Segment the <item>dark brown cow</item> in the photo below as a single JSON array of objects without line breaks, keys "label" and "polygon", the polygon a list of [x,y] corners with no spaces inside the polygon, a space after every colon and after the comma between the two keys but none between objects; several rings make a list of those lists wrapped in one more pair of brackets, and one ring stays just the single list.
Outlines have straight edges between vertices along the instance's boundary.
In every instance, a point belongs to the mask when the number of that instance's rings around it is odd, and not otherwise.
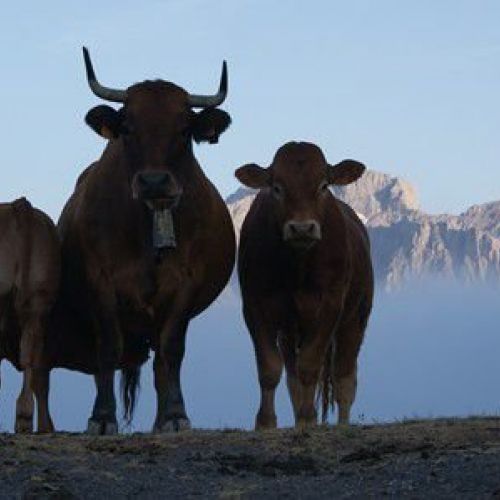
[{"label": "dark brown cow", "polygon": [[0,295],[0,360],[7,359],[19,370],[24,370],[23,387],[16,406],[16,432],[29,432],[33,431],[34,392],[37,404],[37,432],[53,432],[53,427],[48,407],[49,373],[45,339],[49,318],[56,300],[59,287],[60,267],[60,248],[55,226],[48,216],[39,210],[33,208],[26,199],[22,198],[10,203],[0,204]]},{"label": "dark brown cow", "polygon": [[287,383],[295,414],[296,425],[316,424],[315,394],[320,390],[323,403],[323,420],[335,400],[339,407],[339,423],[348,423],[350,409],[355,397],[357,374],[357,358],[372,305],[373,281],[368,235],[361,221],[350,207],[333,196],[328,186],[349,184],[359,178],[366,167],[352,160],[346,160],[334,166],[329,165],[320,149],[313,144],[290,142],[279,149],[270,167],[265,169],[253,164],[243,166],[236,171],[236,177],[247,186],[261,190],[254,201],[242,226],[238,268],[243,300],[244,317],[254,343],[261,393],[261,405],[256,417],[256,428],[276,427],[274,404],[275,389],[280,379],[284,360],[287,376]]},{"label": "dark brown cow", "polygon": [[[180,384],[180,373],[185,347],[185,336],[189,321],[212,303],[227,283],[234,265],[235,253],[235,237],[228,210],[216,189],[204,174],[193,154],[192,140],[214,143],[230,124],[229,114],[215,108],[224,101],[227,90],[227,71],[224,63],[219,92],[212,96],[196,96],[167,81],[147,81],[133,85],[125,91],[105,88],[97,82],[88,54],[84,49],[89,86],[98,97],[124,104],[118,111],[106,105],[89,110],[86,121],[94,131],[109,139],[101,158],[81,175],[74,192],[64,209],[58,225],[63,244],[63,308],[67,317],[73,318],[72,334],[55,364],[95,373],[97,395],[88,427],[90,433],[109,434],[117,431],[113,377],[115,369],[123,369],[125,415],[131,418],[140,366],[147,358],[150,349],[155,350],[154,369],[158,408],[154,429],[158,432],[175,431],[189,427]],[[79,355],[75,345],[95,344],[95,351],[87,360],[84,348]],[[196,114],[193,107],[204,108]]]}]

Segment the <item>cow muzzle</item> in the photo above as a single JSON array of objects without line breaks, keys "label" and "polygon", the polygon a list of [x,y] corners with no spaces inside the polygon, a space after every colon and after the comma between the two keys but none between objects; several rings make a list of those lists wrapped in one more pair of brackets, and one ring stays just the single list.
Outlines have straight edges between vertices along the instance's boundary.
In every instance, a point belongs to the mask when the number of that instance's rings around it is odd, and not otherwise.
[{"label": "cow muzzle", "polygon": [[283,229],[283,238],[285,242],[298,249],[307,249],[311,247],[316,243],[321,240],[321,226],[315,219],[300,221],[290,220],[285,223]]},{"label": "cow muzzle", "polygon": [[133,181],[133,192],[134,198],[141,200],[153,205],[160,204],[164,208],[172,209],[176,207],[182,194],[182,190],[171,173],[164,171],[143,171],[136,174]]}]

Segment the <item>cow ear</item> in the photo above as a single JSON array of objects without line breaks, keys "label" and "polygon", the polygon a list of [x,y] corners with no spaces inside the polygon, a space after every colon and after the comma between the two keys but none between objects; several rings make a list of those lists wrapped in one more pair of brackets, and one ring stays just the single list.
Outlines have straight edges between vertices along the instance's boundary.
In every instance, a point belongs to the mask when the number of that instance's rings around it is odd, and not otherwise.
[{"label": "cow ear", "polygon": [[120,133],[121,128],[122,116],[120,112],[106,105],[100,105],[91,109],[87,114],[84,121],[98,134],[107,139],[115,139]]},{"label": "cow ear", "polygon": [[229,126],[231,122],[230,115],[224,111],[216,108],[209,108],[197,113],[193,113],[192,133],[194,140],[198,143],[205,141],[211,144],[217,143],[219,137]]},{"label": "cow ear", "polygon": [[248,164],[241,167],[236,170],[235,173],[236,178],[244,185],[251,188],[255,189],[259,189],[264,188],[269,186],[271,181],[271,175],[268,169],[260,167],[259,165],[251,163],[253,164]]},{"label": "cow ear", "polygon": [[354,160],[344,160],[335,165],[328,165],[328,180],[330,184],[339,185],[346,185],[354,182],[359,179],[366,169],[366,167],[361,163]]}]

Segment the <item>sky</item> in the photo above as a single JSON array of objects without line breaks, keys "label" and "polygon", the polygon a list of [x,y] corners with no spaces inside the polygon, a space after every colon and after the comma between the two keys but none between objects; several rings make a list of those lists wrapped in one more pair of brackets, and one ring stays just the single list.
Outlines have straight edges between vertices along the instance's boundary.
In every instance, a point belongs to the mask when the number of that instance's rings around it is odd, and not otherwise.
[{"label": "sky", "polygon": [[368,167],[407,179],[417,188],[423,209],[432,212],[459,213],[474,204],[500,199],[500,100],[497,93],[500,86],[500,2],[454,0],[403,2],[398,0],[362,1],[310,1],[220,0],[213,2],[198,0],[75,2],[56,0],[48,2],[22,1],[3,4],[0,20],[0,58],[3,77],[0,82],[2,156],[0,172],[0,201],[24,195],[56,219],[82,168],[98,158],[106,142],[83,124],[86,111],[101,102],[87,88],[80,46],[89,46],[99,80],[107,86],[125,87],[147,78],[161,78],[177,83],[193,93],[212,93],[217,89],[222,59],[229,61],[230,91],[224,107],[232,116],[233,124],[216,145],[195,146],[196,154],[205,171],[225,197],[239,186],[232,173],[243,163],[256,162],[266,166],[279,146],[292,139],[319,143],[332,164],[348,156],[364,162]]}]

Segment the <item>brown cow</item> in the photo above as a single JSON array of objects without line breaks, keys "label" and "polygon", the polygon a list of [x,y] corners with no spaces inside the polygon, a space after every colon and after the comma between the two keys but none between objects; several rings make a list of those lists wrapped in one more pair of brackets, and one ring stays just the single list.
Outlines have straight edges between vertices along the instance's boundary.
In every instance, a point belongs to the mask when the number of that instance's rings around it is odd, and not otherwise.
[{"label": "brown cow", "polygon": [[[154,430],[158,432],[178,431],[189,426],[180,384],[180,373],[185,347],[185,336],[189,321],[213,302],[229,280],[235,261],[235,236],[228,210],[216,189],[204,174],[193,154],[192,140],[214,143],[230,124],[229,114],[215,108],[224,101],[227,90],[227,70],[224,62],[219,92],[212,96],[194,96],[172,83],[160,80],[138,83],[124,91],[104,87],[97,82],[88,53],[84,48],[88,81],[93,92],[99,97],[124,104],[119,110],[100,105],[88,112],[86,122],[96,132],[109,139],[102,157],[81,175],[74,192],[64,209],[58,225],[63,244],[63,307],[67,316],[74,319],[71,336],[54,364],[95,373],[97,395],[88,426],[89,433],[110,434],[117,431],[113,377],[115,369],[123,369],[123,393],[126,418],[132,417],[140,366],[147,359],[150,348],[155,351],[154,370],[158,406]],[[95,344],[95,349],[88,359],[73,346]],[[204,108],[198,113],[193,112],[193,107]]]},{"label": "brown cow", "polygon": [[346,160],[334,166],[328,164],[321,150],[313,144],[291,142],[279,148],[270,167],[262,168],[254,164],[245,165],[236,171],[236,177],[246,186],[260,190],[247,215],[241,230],[238,270],[242,293],[244,317],[254,343],[261,393],[261,405],[256,417],[256,428],[271,428],[276,426],[274,403],[275,389],[280,380],[284,360],[288,386],[297,425],[316,424],[315,396],[318,390],[322,393],[323,421],[336,400],[339,407],[339,423],[348,423],[350,410],[355,397],[357,370],[357,358],[372,305],[373,281],[368,235],[361,221],[350,207],[333,196],[328,186],[349,184],[358,179],[366,168],[354,160]]},{"label": "brown cow", "polygon": [[19,370],[24,370],[23,388],[16,405],[16,432],[29,432],[33,431],[34,392],[37,403],[37,414],[38,432],[50,432],[54,430],[48,407],[49,374],[45,339],[49,318],[56,300],[59,287],[60,267],[60,248],[55,226],[48,216],[39,210],[33,208],[26,199],[22,198],[10,203],[0,204],[0,232],[2,236],[0,240],[0,360],[7,359]]}]

